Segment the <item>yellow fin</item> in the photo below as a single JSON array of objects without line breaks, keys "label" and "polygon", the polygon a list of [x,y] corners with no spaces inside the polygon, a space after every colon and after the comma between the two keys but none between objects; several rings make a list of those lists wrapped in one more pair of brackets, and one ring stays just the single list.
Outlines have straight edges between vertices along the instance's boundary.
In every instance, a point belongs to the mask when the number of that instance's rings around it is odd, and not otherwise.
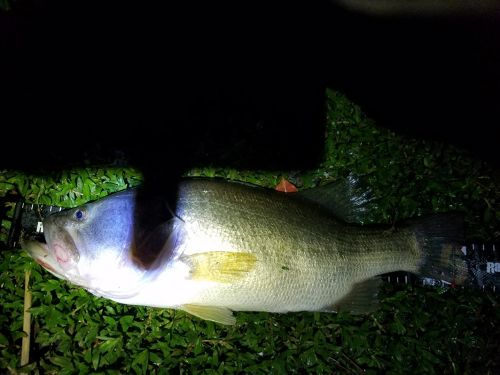
[{"label": "yellow fin", "polygon": [[186,304],[180,308],[188,313],[198,317],[202,319],[216,322],[221,324],[228,325],[234,325],[236,322],[236,318],[233,316],[232,311],[227,308],[221,307],[207,306]]},{"label": "yellow fin", "polygon": [[191,267],[191,278],[194,280],[203,280],[224,283],[230,283],[240,279],[254,268],[256,261],[255,255],[249,253],[212,251],[212,252],[199,253],[182,257],[182,260]]}]

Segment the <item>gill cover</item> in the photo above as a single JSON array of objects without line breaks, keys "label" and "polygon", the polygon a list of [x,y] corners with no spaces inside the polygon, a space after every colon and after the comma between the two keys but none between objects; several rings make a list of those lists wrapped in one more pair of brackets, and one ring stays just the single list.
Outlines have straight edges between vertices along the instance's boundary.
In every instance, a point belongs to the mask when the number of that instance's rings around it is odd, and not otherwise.
[{"label": "gill cover", "polygon": [[145,283],[157,275],[161,263],[167,262],[170,257],[172,248],[177,243],[175,239],[181,227],[177,219],[168,217],[168,210],[157,202],[147,202],[142,200],[138,203],[136,190],[129,190],[113,194],[107,197],[80,207],[60,212],[50,216],[44,222],[44,226],[47,245],[63,271],[63,277],[97,295],[113,298],[127,298],[137,294]]}]

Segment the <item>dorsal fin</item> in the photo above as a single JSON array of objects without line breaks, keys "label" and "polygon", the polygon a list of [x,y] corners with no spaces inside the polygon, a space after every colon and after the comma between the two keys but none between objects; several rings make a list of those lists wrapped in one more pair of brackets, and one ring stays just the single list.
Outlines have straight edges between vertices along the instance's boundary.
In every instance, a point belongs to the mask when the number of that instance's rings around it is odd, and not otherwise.
[{"label": "dorsal fin", "polygon": [[347,178],[301,192],[296,195],[302,198],[317,203],[328,210],[337,218],[349,223],[363,224],[372,222],[371,213],[376,205],[371,190],[361,185],[360,178],[350,173]]}]

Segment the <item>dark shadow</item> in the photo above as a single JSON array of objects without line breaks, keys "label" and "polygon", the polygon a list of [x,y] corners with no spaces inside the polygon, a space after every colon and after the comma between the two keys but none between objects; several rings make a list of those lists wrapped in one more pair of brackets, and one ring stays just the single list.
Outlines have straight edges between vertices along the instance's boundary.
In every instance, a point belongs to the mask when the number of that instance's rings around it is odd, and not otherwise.
[{"label": "dark shadow", "polygon": [[0,168],[15,168],[35,173],[88,165],[130,164],[141,169],[150,185],[160,186],[193,166],[217,165],[236,168],[297,170],[316,167],[322,157],[325,116],[325,88],[331,87],[345,93],[380,125],[403,134],[454,143],[491,162],[496,162],[497,139],[494,135],[499,120],[500,78],[497,68],[500,64],[498,17],[401,18],[379,18],[347,12],[326,1],[303,4],[257,1],[235,5],[182,3],[177,5],[143,3],[130,7],[121,3],[96,5],[38,0],[18,0],[10,13],[1,14],[0,29],[2,86],[1,93]]},{"label": "dark shadow", "polygon": [[388,128],[400,134],[452,144],[469,151],[476,157],[500,167],[498,127],[500,123],[500,70],[500,14],[496,12],[482,17],[467,14],[436,17],[396,17],[351,16],[340,19],[337,26],[350,35],[346,38],[336,38],[336,46],[345,58],[336,60],[336,69],[348,74],[328,74],[328,85],[340,89],[380,126]]}]

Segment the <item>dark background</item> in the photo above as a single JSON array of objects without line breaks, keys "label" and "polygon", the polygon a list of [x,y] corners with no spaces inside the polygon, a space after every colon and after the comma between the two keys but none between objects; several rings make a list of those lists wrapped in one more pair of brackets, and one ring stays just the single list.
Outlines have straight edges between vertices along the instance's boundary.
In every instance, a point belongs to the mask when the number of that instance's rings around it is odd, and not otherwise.
[{"label": "dark background", "polygon": [[283,2],[252,1],[236,5],[186,2],[181,5],[137,3],[132,6],[123,4],[18,0],[10,12],[0,14],[0,148],[0,166],[38,173],[76,166],[106,164],[114,160],[128,162],[152,174],[177,173],[193,165],[217,164],[241,168],[272,168],[289,169],[314,168],[321,159],[324,129],[325,88],[329,87],[343,92],[381,126],[415,137],[444,141],[469,150],[475,156],[499,166],[497,128],[500,118],[500,24],[498,15],[481,16],[453,15],[438,17],[378,17],[349,12],[327,1],[294,4]]}]

